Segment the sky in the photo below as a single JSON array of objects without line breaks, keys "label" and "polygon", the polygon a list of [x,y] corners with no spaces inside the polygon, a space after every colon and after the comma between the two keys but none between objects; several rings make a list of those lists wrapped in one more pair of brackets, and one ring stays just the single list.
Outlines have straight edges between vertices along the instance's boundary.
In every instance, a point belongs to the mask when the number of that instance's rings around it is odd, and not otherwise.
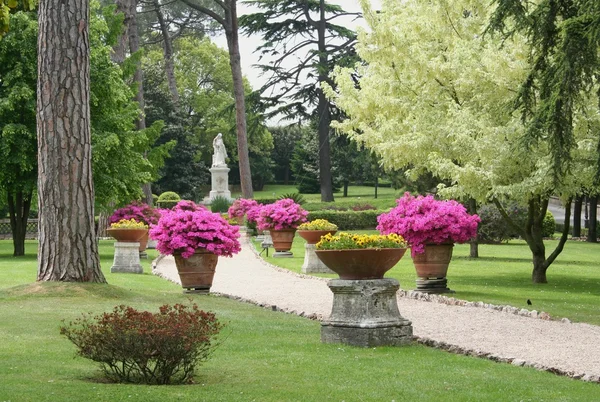
[{"label": "sky", "polygon": [[[240,48],[242,68],[242,73],[250,82],[253,88],[256,89],[266,81],[266,77],[261,77],[259,68],[252,67],[258,62],[258,54],[253,52],[262,41],[260,36],[247,37],[240,34]],[[361,8],[358,0],[329,0],[326,2],[340,5],[345,11],[352,12],[360,12]],[[241,0],[238,4],[238,14],[241,15],[259,11],[258,9],[244,4]],[[211,38],[216,44],[224,49],[227,49],[226,40],[224,34]],[[361,23],[349,20],[344,22],[350,27],[354,29]],[[369,0],[374,8],[380,7],[381,0]],[[341,24],[342,19],[340,18],[337,23]],[[265,59],[261,60],[264,64]]]}]

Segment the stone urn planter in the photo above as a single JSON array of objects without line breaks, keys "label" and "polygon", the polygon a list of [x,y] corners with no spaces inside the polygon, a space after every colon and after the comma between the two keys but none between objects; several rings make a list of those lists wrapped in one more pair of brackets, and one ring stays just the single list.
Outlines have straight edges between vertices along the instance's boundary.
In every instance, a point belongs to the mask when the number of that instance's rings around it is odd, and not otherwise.
[{"label": "stone urn planter", "polygon": [[316,244],[321,238],[323,236],[327,234],[335,234],[338,230],[297,230],[298,235],[302,237],[308,244]]},{"label": "stone urn planter", "polygon": [[182,288],[184,288],[184,293],[208,294],[212,285],[218,260],[218,256],[203,249],[197,249],[194,254],[188,258],[184,258],[178,253],[174,253],[175,262],[181,282]]},{"label": "stone urn planter", "polygon": [[347,280],[383,279],[385,273],[393,267],[402,257],[406,253],[406,248],[387,248],[383,249],[356,249],[334,250],[316,250],[315,252],[318,258],[330,269],[339,275],[340,279]]},{"label": "stone urn planter", "polygon": [[413,262],[418,278],[416,282],[418,291],[429,293],[444,293],[453,292],[447,286],[447,272],[451,260],[454,244],[450,243],[448,244],[426,244],[423,253],[413,255]]},{"label": "stone urn planter", "polygon": [[119,242],[139,242],[143,237],[148,235],[148,228],[107,228],[107,234],[115,239]]}]

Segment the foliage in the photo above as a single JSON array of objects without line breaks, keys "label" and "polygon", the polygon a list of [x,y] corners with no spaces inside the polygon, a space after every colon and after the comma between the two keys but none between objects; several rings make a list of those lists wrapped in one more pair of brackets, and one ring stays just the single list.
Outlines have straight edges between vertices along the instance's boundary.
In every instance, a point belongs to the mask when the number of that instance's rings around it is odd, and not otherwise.
[{"label": "foliage", "polygon": [[11,10],[21,8],[27,11],[33,11],[37,5],[37,0],[0,0],[0,39],[2,39],[3,35],[7,33],[9,30],[11,22],[10,16]]},{"label": "foliage", "polygon": [[216,196],[211,200],[210,207],[211,211],[214,212],[227,212],[231,204],[230,200],[228,198],[221,196]]},{"label": "foliage", "polygon": [[[478,233],[477,238],[480,243],[495,243],[507,241],[512,238],[518,237],[514,230],[503,217],[496,206],[487,204],[478,208],[478,216],[480,217],[481,221],[478,227]],[[521,209],[517,210],[516,205],[511,208],[507,208],[507,212],[510,214],[512,219],[517,220],[522,219],[522,214],[527,212]],[[514,212],[520,212],[518,215]]]},{"label": "foliage", "polygon": [[110,380],[116,382],[154,384],[170,384],[185,383],[191,381],[194,375],[194,369],[199,362],[207,360],[215,346],[212,338],[218,334],[223,326],[217,319],[214,313],[203,312],[195,303],[190,306],[180,304],[160,306],[158,313],[137,310],[129,306],[121,305],[108,312],[92,317],[89,313],[67,324],[63,321],[59,331],[78,347],[78,354],[101,364],[105,376]]},{"label": "foliage", "polygon": [[310,211],[307,217],[310,220],[321,219],[325,219],[337,225],[342,230],[374,229],[377,225],[377,218],[383,211],[378,210],[356,211],[317,210],[319,211]]},{"label": "foliage", "polygon": [[269,230],[294,229],[300,224],[306,221],[306,217],[309,213],[291,199],[281,199],[272,204],[265,205],[260,209],[259,216],[257,220],[259,230]]},{"label": "foliage", "polygon": [[203,208],[196,208],[194,203],[189,201],[183,201],[185,208],[176,207],[171,211],[165,211],[157,224],[152,227],[149,234],[151,238],[157,241],[157,249],[163,254],[180,254],[184,258],[189,258],[199,248],[203,248],[217,255],[230,257],[242,250],[239,241],[239,227],[231,225],[217,213],[213,213]]},{"label": "foliage", "polygon": [[176,205],[181,200],[180,196],[176,193],[172,191],[166,191],[159,195],[157,202],[157,205],[161,208],[171,208]]},{"label": "foliage", "polygon": [[306,199],[299,193],[287,193],[279,196],[278,199],[291,199],[295,202],[300,205],[303,205],[306,201]]},{"label": "foliage", "polygon": [[227,212],[228,212],[228,216],[232,218],[237,217],[243,217],[253,208],[257,207],[258,203],[254,200],[245,199],[241,198],[242,199],[236,199],[229,208]]},{"label": "foliage", "polygon": [[338,226],[324,219],[315,219],[315,220],[307,222],[301,224],[296,228],[299,230],[337,230]]},{"label": "foliage", "polygon": [[134,201],[126,206],[115,210],[109,219],[109,223],[119,222],[122,219],[133,219],[139,222],[141,222],[147,225],[156,224],[161,214],[153,208],[146,204],[138,201]]},{"label": "foliage", "polygon": [[271,153],[271,158],[274,164],[274,180],[282,181],[286,184],[294,179],[291,169],[291,162],[293,153],[297,142],[302,138],[302,127],[298,125],[292,125],[286,127],[282,126],[272,127],[269,128],[273,138],[273,149]]},{"label": "foliage", "polygon": [[404,237],[410,245],[412,255],[420,254],[424,252],[425,245],[429,243],[437,244],[448,243],[463,243],[476,236],[478,224],[481,219],[476,215],[469,215],[464,206],[453,200],[442,201],[436,200],[430,195],[425,197],[421,196],[415,197],[407,192],[403,197],[397,200],[397,206],[390,211],[379,216],[377,229],[383,234],[395,233]]},{"label": "foliage", "polygon": [[355,211],[373,210],[377,209],[374,206],[368,203],[364,203],[362,204],[357,204],[351,207],[352,210]]},{"label": "foliage", "polygon": [[356,249],[370,249],[393,248],[406,248],[407,244],[403,237],[393,233],[385,235],[350,234],[352,233],[341,232],[335,235],[329,234],[322,236],[320,241],[316,245],[316,250],[333,250]]},{"label": "foliage", "polygon": [[129,218],[131,219],[121,219],[117,221],[113,222],[110,223],[110,228],[113,229],[147,229],[149,225],[144,222],[139,221],[133,218]]}]

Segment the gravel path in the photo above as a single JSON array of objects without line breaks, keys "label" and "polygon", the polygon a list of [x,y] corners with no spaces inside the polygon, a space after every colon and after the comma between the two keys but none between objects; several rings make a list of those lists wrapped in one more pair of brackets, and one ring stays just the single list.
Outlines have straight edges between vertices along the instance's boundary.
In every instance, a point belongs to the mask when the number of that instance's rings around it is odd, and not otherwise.
[{"label": "gravel path", "polygon": [[[517,365],[531,366],[541,370],[547,370],[592,382],[600,382],[600,327],[587,324],[545,320],[521,316],[487,308],[459,306],[418,300],[398,295],[398,305],[401,315],[412,321],[414,334],[420,342],[452,351],[480,356]],[[321,319],[328,316],[331,310],[333,295],[327,286],[327,279],[296,274],[269,264],[257,256],[253,246],[245,239],[241,252],[232,258],[220,258],[211,292],[237,298],[264,306],[272,306],[276,309],[312,318]],[[176,283],[180,283],[173,257],[165,256],[155,262],[154,273]]]}]

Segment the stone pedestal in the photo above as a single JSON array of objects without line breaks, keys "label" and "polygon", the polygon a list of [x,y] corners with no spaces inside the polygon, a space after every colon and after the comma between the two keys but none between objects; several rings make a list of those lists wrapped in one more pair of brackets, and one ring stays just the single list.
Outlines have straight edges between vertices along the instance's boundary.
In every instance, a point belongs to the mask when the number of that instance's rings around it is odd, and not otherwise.
[{"label": "stone pedestal", "polygon": [[356,280],[347,280],[334,279],[327,283],[334,295],[331,317],[321,323],[321,342],[326,343],[341,343],[356,346],[368,347],[383,346],[397,346],[407,344],[412,341],[412,323],[401,316],[397,306],[396,293],[399,288],[399,282],[394,279]]},{"label": "stone pedestal", "polygon": [[149,238],[147,245],[147,249],[156,249],[156,244],[157,244],[156,240],[150,239]]},{"label": "stone pedestal", "polygon": [[141,274],[143,273],[143,269],[140,263],[139,248],[139,242],[115,242],[114,245],[115,249],[113,266],[111,268],[111,273],[132,273]]},{"label": "stone pedestal", "polygon": [[220,196],[231,200],[231,192],[229,191],[228,180],[228,173],[230,169],[226,167],[213,167],[209,169],[211,173],[211,190],[208,198],[210,203],[215,197]]},{"label": "stone pedestal", "polygon": [[305,245],[305,251],[304,262],[300,272],[309,274],[312,273],[324,273],[333,274],[335,273],[326,266],[317,256],[315,252],[316,245],[307,243]]}]

